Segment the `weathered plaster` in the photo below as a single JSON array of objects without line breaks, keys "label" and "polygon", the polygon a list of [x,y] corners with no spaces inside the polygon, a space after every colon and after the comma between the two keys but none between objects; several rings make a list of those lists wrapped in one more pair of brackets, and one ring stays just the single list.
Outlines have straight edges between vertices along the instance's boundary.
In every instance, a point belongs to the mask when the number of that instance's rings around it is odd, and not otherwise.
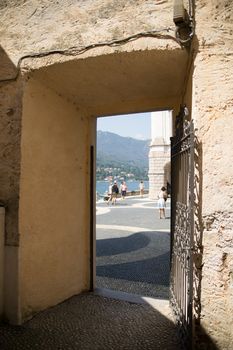
[{"label": "weathered plaster", "polygon": [[204,218],[205,226],[203,237],[204,254],[203,259],[202,301],[202,305],[201,324],[203,329],[209,334],[219,347],[221,349],[231,349],[233,342],[233,335],[232,331],[233,323],[233,240],[233,212],[217,212],[209,216]]},{"label": "weathered plaster", "polygon": [[[21,239],[19,250],[9,251],[8,257],[14,264],[12,283],[7,285],[6,290],[8,301],[14,300],[14,307],[7,311],[8,318],[14,323],[14,316],[19,322],[32,314],[69,296],[89,288],[89,248],[88,239],[89,231],[90,199],[89,181],[83,173],[85,167],[89,168],[89,145],[95,143],[95,123],[89,120],[89,116],[96,116],[179,106],[179,96],[184,78],[184,67],[187,63],[187,54],[174,39],[173,30],[168,30],[167,23],[163,22],[165,27],[161,28],[161,17],[154,14],[162,4],[165,12],[172,9],[167,2],[149,4],[145,1],[132,2],[128,1],[122,8],[113,1],[82,2],[83,16],[76,16],[75,25],[69,16],[82,8],[71,1],[68,13],[63,11],[64,4],[40,1],[28,2],[21,4],[11,2],[1,10],[4,23],[2,30],[2,44],[7,61],[11,69],[5,69],[0,78],[5,80],[16,77],[16,67],[22,55],[48,53],[45,57],[29,57],[19,62],[24,76],[23,123],[22,127],[23,135],[20,149],[19,144],[14,156],[21,151],[21,168],[20,187],[16,192],[18,197],[20,192],[19,217]],[[146,30],[159,31],[159,37],[138,37],[133,41],[115,46],[109,45],[109,41],[126,38]],[[74,159],[64,157],[64,150],[60,149],[65,141],[73,142],[73,148],[78,149],[79,166]],[[77,171],[75,179],[81,182],[81,194],[73,178],[67,184],[65,180],[70,176],[63,168],[63,161],[69,162]],[[80,140],[62,139],[62,130],[68,134],[75,132],[75,124],[80,132]],[[145,21],[145,26],[133,23],[129,25],[127,18],[133,10],[140,14],[136,22]],[[71,235],[72,251],[70,255],[66,236],[69,229]],[[55,131],[54,148],[50,144],[53,139],[48,133],[48,128]],[[79,260],[74,260],[74,248],[78,243]],[[62,222],[62,214],[64,218],[71,217],[66,228]],[[59,18],[60,27],[54,28],[54,17]],[[63,245],[66,250],[65,263],[63,268]],[[95,49],[88,46],[92,44],[104,43]],[[114,32],[113,20],[120,31]],[[61,50],[58,55],[49,51],[57,49]],[[81,210],[77,201],[79,196],[82,201]],[[14,222],[13,216],[9,213],[8,220]],[[91,20],[98,15],[100,20],[96,22]],[[79,51],[84,47],[90,47],[87,51]],[[71,118],[74,126],[69,130]],[[144,21],[141,10],[148,19]],[[171,16],[164,16],[171,23]],[[79,214],[76,222],[74,212]],[[32,4],[36,4],[36,9],[32,10]],[[107,16],[111,11],[111,21]],[[79,239],[74,235],[79,232]],[[7,259],[8,272],[10,263]],[[55,184],[50,180],[56,178]],[[112,11],[115,11],[115,21]],[[63,190],[59,185],[61,180]],[[70,210],[71,202],[74,207]],[[83,167],[79,171],[76,167]],[[18,129],[21,135],[20,125]],[[140,3],[142,8],[138,9]],[[101,10],[97,11],[99,5]]]},{"label": "weathered plaster", "polygon": [[[1,44],[10,55],[15,64],[21,56],[30,53],[40,52],[58,49],[65,49],[75,47],[81,47],[90,44],[109,41],[110,40],[123,38],[136,33],[151,30],[157,30],[161,31],[165,34],[174,34],[174,27],[172,19],[173,8],[172,5],[172,0],[162,1],[130,0],[84,0],[54,0],[50,1],[44,0],[27,0],[25,1],[7,1],[2,5],[0,27]],[[129,20],[133,16],[133,21]],[[171,28],[170,32],[166,31]]]},{"label": "weathered plaster", "polygon": [[33,78],[30,78],[25,87],[23,105],[21,155],[22,153],[20,187],[19,225],[21,239],[20,244],[20,282],[22,315],[23,319],[37,311],[59,302],[71,296],[89,288],[89,209],[90,205],[89,196],[89,136],[88,121],[76,107]]},{"label": "weathered plaster", "polygon": [[3,315],[4,301],[4,252],[4,244],[5,236],[4,238],[5,232],[5,209],[2,207],[0,207],[0,319]]},{"label": "weathered plaster", "polygon": [[196,36],[193,43],[193,53],[194,63],[191,69],[191,75],[187,87],[187,93],[185,98],[192,106],[192,116],[194,120],[199,147],[199,151],[197,162],[199,194],[198,214],[201,215],[201,219],[197,224],[198,235],[202,238],[201,245],[198,249],[203,250],[203,257],[199,256],[197,263],[197,271],[201,271],[201,275],[199,295],[200,299],[200,327],[202,335],[200,339],[207,339],[203,335],[208,335],[219,349],[231,349],[233,345],[232,293],[233,253],[233,211],[233,166],[230,160],[233,156],[232,137],[233,121],[232,117],[233,109],[232,87],[233,61],[233,33],[232,29],[233,5],[231,1],[223,0],[221,1],[202,1],[196,3],[195,19],[196,23]]},{"label": "weathered plaster", "polygon": [[[11,311],[14,317],[20,319],[17,313],[20,307],[18,297],[21,293],[24,316],[49,305],[88,285],[88,272],[81,272],[80,265],[75,267],[78,276],[73,279],[72,271],[67,278],[74,283],[66,294],[58,280],[59,270],[64,275],[60,259],[64,257],[63,246],[67,254],[70,241],[75,242],[75,230],[81,235],[86,235],[89,211],[87,199],[82,212],[74,199],[80,225],[71,227],[66,238],[66,229],[61,221],[62,205],[59,201],[64,194],[65,203],[69,203],[68,192],[74,197],[79,191],[74,183],[66,184],[64,177],[56,167],[56,155],[61,165],[66,164],[65,153],[61,146],[76,142],[73,138],[62,144],[63,126],[73,135],[67,124],[63,125],[65,105],[68,112],[67,122],[71,119],[85,130],[87,148],[94,139],[94,122],[89,120],[88,115],[95,116],[173,107],[177,108],[183,94],[183,102],[188,104],[197,129],[197,135],[202,151],[199,160],[202,196],[199,205],[201,219],[207,225],[203,233],[204,246],[201,293],[201,325],[217,344],[220,349],[232,349],[232,246],[233,168],[231,160],[233,155],[232,140],[233,119],[232,80],[233,73],[232,69],[233,42],[232,38],[233,4],[231,0],[196,1],[195,19],[196,31],[192,49],[194,62],[188,78],[187,69],[187,53],[173,40],[174,28],[172,21],[172,1],[153,1],[139,0],[135,1],[91,0],[82,1],[68,0],[63,1],[27,0],[23,1],[7,1],[1,3],[1,43],[7,58],[4,70],[0,72],[0,80],[15,76],[15,67],[22,56],[37,53],[49,53],[45,58],[28,58],[21,62],[22,72],[29,72],[33,69],[34,82],[26,83],[23,136],[22,145],[22,173],[20,181],[20,232],[22,238],[20,260],[17,247],[8,247],[7,273],[10,273],[10,262],[14,261],[13,288],[7,290],[8,305],[13,294],[14,306]],[[18,235],[17,213],[19,190],[22,87],[19,82],[1,86],[1,145],[0,149],[1,167],[1,198],[8,204],[6,224],[8,243],[16,244]],[[92,49],[88,45],[109,42],[151,30],[157,30],[161,36],[152,38],[144,37],[120,46],[103,45]],[[50,165],[45,151],[46,145],[53,141],[47,127],[53,131],[59,141],[58,149],[47,148],[54,155]],[[41,270],[41,259],[47,259],[50,253],[52,264]],[[66,192],[47,179],[58,177]],[[82,171],[75,168],[84,186],[82,190],[88,192]],[[48,177],[43,178],[44,164],[48,164]],[[18,290],[18,265],[20,261],[20,293]],[[84,244],[88,253],[88,242],[82,240],[78,253]],[[41,279],[41,296],[39,280],[29,278],[35,274]],[[51,217],[52,199],[54,195],[55,210]],[[58,292],[52,290],[51,275]],[[45,141],[40,139],[39,129],[44,133]],[[83,110],[87,122],[80,121]],[[68,216],[73,221],[75,216],[73,210]],[[74,115],[75,108],[79,108],[76,121]],[[88,148],[82,154],[87,161]],[[74,257],[74,247],[71,247],[71,261]],[[61,122],[55,124],[55,113]],[[62,50],[50,55],[50,50]],[[55,228],[60,224],[58,231],[52,229],[52,222]],[[65,254],[65,266],[70,265]],[[188,82],[185,94],[184,81]],[[80,158],[81,167],[86,161]],[[75,284],[80,276],[79,287]],[[88,46],[88,51],[79,51]],[[86,199],[83,191],[80,198]],[[51,226],[46,225],[51,218]],[[62,108],[57,111],[56,104]],[[70,187],[74,184],[74,192]]]},{"label": "weathered plaster", "polygon": [[68,62],[54,64],[36,71],[35,74],[37,78],[45,82],[59,94],[62,94],[71,101],[75,103],[79,108],[84,109],[91,115],[99,116],[142,111],[163,108],[171,108],[178,103],[177,98],[181,93],[184,78],[184,74],[188,56],[186,52],[177,48],[171,48],[167,51],[164,47],[160,49],[147,49],[144,51],[138,50],[131,52],[118,52],[93,56],[84,58],[78,58]]},{"label": "weathered plaster", "polygon": [[16,82],[6,83],[0,85],[0,116],[1,120],[0,127],[0,200],[6,208],[6,243],[9,245],[18,245],[18,209],[19,193],[20,159],[20,148],[21,126],[22,94],[22,85],[20,81]]}]

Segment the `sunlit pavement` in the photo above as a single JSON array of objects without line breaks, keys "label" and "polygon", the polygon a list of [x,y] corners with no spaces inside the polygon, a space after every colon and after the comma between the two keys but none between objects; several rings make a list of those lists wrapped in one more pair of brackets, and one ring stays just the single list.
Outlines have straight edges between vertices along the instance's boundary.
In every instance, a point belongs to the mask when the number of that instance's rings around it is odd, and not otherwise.
[{"label": "sunlit pavement", "polygon": [[170,200],[167,201],[166,215],[167,219],[159,219],[159,211],[157,208],[157,201],[152,201],[147,198],[134,197],[134,198],[129,197],[124,200],[118,199],[117,204],[113,206],[106,203],[97,203],[97,208],[96,253],[96,284],[98,288],[106,288],[150,297],[167,299],[169,296],[169,275],[170,253]]}]

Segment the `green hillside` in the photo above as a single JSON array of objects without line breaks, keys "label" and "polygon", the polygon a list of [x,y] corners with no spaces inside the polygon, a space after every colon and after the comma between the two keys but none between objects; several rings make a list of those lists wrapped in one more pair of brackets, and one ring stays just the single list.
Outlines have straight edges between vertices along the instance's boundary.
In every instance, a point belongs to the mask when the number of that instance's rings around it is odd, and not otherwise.
[{"label": "green hillside", "polygon": [[[121,174],[121,176],[126,177],[125,173],[126,174],[133,174],[135,179],[148,179],[148,172],[149,161],[148,157],[150,140],[139,140],[128,137],[122,137],[116,134],[108,132],[98,131],[97,134],[97,179],[102,179],[107,176],[110,175],[116,176]],[[110,167],[113,170],[109,170]]]}]

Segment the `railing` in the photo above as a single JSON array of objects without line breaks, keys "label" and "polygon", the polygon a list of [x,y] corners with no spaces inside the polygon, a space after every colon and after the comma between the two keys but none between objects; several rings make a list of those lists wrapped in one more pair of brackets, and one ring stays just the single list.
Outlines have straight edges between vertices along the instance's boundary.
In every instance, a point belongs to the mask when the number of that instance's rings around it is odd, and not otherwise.
[{"label": "railing", "polygon": [[[127,191],[126,193],[126,197],[138,196],[140,195],[140,191],[138,190],[134,190],[130,191]],[[107,200],[109,199],[109,195],[108,194],[102,195],[98,193],[96,195],[97,200],[99,199],[97,198]],[[145,190],[144,191],[144,195],[145,195],[149,194],[149,190],[147,189]],[[120,192],[117,196],[117,198],[120,198],[121,196]]]},{"label": "railing", "polygon": [[176,135],[172,138],[171,153],[172,202],[171,223],[171,303],[177,322],[184,347],[188,349],[192,347],[193,313],[193,248],[194,226],[194,133],[194,129],[192,121],[187,121],[183,110],[177,119],[176,128]]}]

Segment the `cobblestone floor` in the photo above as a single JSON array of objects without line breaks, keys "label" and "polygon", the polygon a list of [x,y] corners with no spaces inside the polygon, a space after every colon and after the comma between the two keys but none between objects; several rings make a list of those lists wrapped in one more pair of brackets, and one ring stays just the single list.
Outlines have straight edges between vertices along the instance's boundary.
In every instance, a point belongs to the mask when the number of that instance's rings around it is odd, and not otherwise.
[{"label": "cobblestone floor", "polygon": [[148,305],[135,304],[123,301],[115,300],[91,294],[85,294],[73,297],[65,302],[38,314],[34,318],[27,322],[22,326],[12,326],[0,325],[0,349],[5,350],[111,350],[178,350],[180,347],[173,322],[159,312]]},{"label": "cobblestone floor", "polygon": [[[73,297],[63,303],[38,314],[32,319],[21,326],[0,325],[0,350],[112,350],[179,350],[180,348],[175,326],[171,319],[169,312],[164,312],[166,301],[159,301],[159,307],[152,307],[147,300],[144,304],[104,297],[103,294],[97,295],[89,293]],[[168,229],[170,220],[159,220],[158,213],[155,208],[155,203],[147,200],[130,200],[108,209],[105,203],[97,207],[97,216],[97,287],[106,288],[148,296],[168,298],[169,274],[169,249],[170,241]]]},{"label": "cobblestone floor", "polygon": [[[124,201],[118,201],[117,206],[108,208],[108,211],[104,211],[106,204],[100,204],[97,208],[102,209],[103,215],[97,215],[96,267],[96,283],[98,288],[107,288],[157,298],[163,298],[168,299],[169,295],[170,248],[170,232],[169,234],[170,219],[160,220],[158,210],[156,210],[156,201],[152,202],[147,199],[133,199],[131,198]],[[171,210],[167,209],[167,215],[169,216]]]}]

